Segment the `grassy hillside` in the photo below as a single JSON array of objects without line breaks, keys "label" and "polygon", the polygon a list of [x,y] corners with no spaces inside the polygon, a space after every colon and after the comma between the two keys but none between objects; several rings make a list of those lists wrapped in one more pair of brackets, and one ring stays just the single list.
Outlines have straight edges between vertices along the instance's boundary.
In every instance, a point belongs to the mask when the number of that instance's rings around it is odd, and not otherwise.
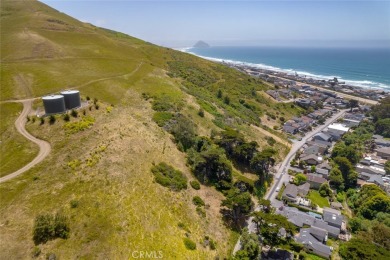
[{"label": "grassy hillside", "polygon": [[[225,226],[220,213],[220,205],[224,196],[213,187],[201,185],[201,190],[189,188],[179,192],[174,192],[156,183],[150,170],[153,165],[164,161],[183,172],[189,181],[195,178],[186,164],[186,154],[178,149],[171,134],[156,123],[179,114],[183,115],[195,124],[197,136],[207,136],[230,127],[238,130],[250,141],[256,141],[261,149],[271,146],[278,151],[277,158],[281,159],[288,151],[288,143],[285,135],[272,129],[272,125],[280,125],[280,117],[287,119],[300,112],[299,108],[286,104],[276,104],[261,93],[269,87],[257,80],[230,68],[166,48],[159,47],[123,34],[80,22],[37,1],[9,1],[1,0],[1,101],[38,97],[68,88],[78,88],[84,98],[97,99],[98,109],[91,101],[89,106],[79,111],[79,116],[66,123],[60,115],[52,125],[47,120],[42,125],[38,119],[27,123],[27,129],[33,134],[52,143],[52,152],[42,163],[17,178],[0,185],[0,259],[29,258],[36,249],[32,239],[34,220],[38,214],[61,212],[69,217],[70,235],[68,239],[56,239],[38,246],[42,256],[51,252],[64,259],[128,258],[133,250],[162,251],[166,259],[209,259],[215,256],[228,256],[238,235]],[[3,120],[1,150],[6,152],[2,157],[1,173],[9,172],[22,166],[37,153],[34,145],[18,139],[11,126],[22,106],[2,102],[0,113]],[[199,196],[206,202],[205,215],[198,212],[192,201],[193,196]],[[257,179],[255,175],[234,169],[234,178]],[[216,241],[216,251],[203,246],[205,235]],[[197,250],[187,250],[183,241],[187,236],[197,244]],[[33,109],[42,109],[42,103],[37,99]],[[167,110],[158,112],[158,106],[168,106]],[[3,165],[13,165],[4,171]],[[204,111],[204,116],[199,116],[199,110]],[[89,127],[82,129],[89,122]]]}]

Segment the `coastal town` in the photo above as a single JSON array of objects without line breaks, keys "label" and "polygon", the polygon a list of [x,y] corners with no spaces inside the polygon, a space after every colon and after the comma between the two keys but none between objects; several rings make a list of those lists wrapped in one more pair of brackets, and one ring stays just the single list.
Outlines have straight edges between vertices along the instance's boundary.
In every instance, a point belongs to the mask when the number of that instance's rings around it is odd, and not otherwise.
[{"label": "coastal town", "polygon": [[[359,130],[373,125],[373,119],[370,113],[373,104],[389,97],[389,93],[382,90],[365,89],[346,85],[336,79],[327,81],[312,79],[259,69],[230,65],[251,75],[262,79],[273,84],[274,88],[265,92],[277,102],[294,103],[307,111],[303,115],[290,119],[283,123],[281,130],[289,136],[293,144],[292,149],[283,162],[274,167],[274,180],[265,198],[269,200],[274,210],[274,214],[283,216],[299,230],[293,236],[282,227],[277,234],[281,240],[289,238],[302,245],[305,251],[325,259],[332,259],[338,255],[334,251],[334,247],[340,247],[340,241],[348,241],[354,236],[351,232],[349,221],[352,217],[350,208],[345,198],[344,187],[335,185],[334,172],[343,166],[338,165],[337,160],[342,152],[338,152],[341,146],[345,146],[345,140],[355,133],[359,139]],[[361,154],[356,153],[357,161],[351,161],[347,154],[350,173],[356,175],[355,183],[350,187],[358,191],[366,185],[374,185],[384,192],[389,196],[390,192],[389,162],[390,158],[390,139],[377,133],[365,139]],[[262,259],[295,259],[294,253],[282,247],[271,250],[269,246],[262,246]],[[256,219],[252,216],[248,221],[248,233],[259,233],[255,225]],[[264,204],[256,207],[255,212],[263,212]],[[234,250],[236,251],[241,247],[239,243]],[[347,97],[339,94],[348,93]],[[318,88],[308,84],[315,84]],[[359,97],[363,98],[359,103]]]}]

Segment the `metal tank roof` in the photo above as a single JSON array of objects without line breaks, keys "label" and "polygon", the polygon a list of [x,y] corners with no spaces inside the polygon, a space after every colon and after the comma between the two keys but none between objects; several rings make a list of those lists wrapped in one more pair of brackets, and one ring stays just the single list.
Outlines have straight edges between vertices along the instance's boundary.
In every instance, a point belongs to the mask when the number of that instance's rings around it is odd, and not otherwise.
[{"label": "metal tank roof", "polygon": [[77,90],[64,90],[66,91],[63,91],[60,93],[64,95],[65,94],[75,94],[80,92]]},{"label": "metal tank roof", "polygon": [[45,96],[41,98],[44,100],[50,100],[59,99],[63,98],[63,95],[48,95],[50,96]]}]

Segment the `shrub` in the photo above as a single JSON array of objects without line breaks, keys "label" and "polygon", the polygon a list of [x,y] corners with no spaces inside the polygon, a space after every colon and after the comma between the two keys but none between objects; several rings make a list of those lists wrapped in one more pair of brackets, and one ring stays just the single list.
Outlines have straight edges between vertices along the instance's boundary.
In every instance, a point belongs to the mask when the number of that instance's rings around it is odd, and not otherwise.
[{"label": "shrub", "polygon": [[89,95],[88,97],[87,95],[86,100],[89,101],[90,99]]},{"label": "shrub", "polygon": [[229,96],[225,96],[224,99],[224,103],[228,105],[230,104],[230,100]]},{"label": "shrub", "polygon": [[171,104],[173,103],[171,99],[170,101],[170,98],[164,96],[164,97],[159,98],[154,100],[152,103],[152,109],[156,111],[164,112],[165,111],[169,111],[173,109],[175,107]]},{"label": "shrub", "polygon": [[200,183],[198,181],[194,180],[195,181],[191,181],[190,184],[193,189],[198,190],[200,189]]},{"label": "shrub", "polygon": [[211,250],[215,250],[216,248],[216,242],[214,240],[210,239],[209,241],[209,245]]},{"label": "shrub", "polygon": [[71,120],[70,119],[69,113],[68,115],[67,113],[63,115],[63,120],[67,122]]},{"label": "shrub", "polygon": [[175,169],[171,166],[163,162],[162,162],[157,165],[153,166],[151,170],[155,177],[155,181],[161,185],[165,187],[169,187],[171,190],[178,191],[182,190],[187,188],[187,179],[181,171]]},{"label": "shrub", "polygon": [[192,201],[194,205],[199,206],[205,206],[205,202],[198,196],[194,196]]},{"label": "shrub", "polygon": [[89,128],[94,124],[95,120],[94,118],[89,116],[84,116],[80,121],[76,122],[68,122],[64,124],[64,128],[67,133],[70,134],[76,133],[80,131],[84,131],[84,130]]},{"label": "shrub", "polygon": [[172,119],[173,115],[172,113],[166,112],[155,112],[153,116],[153,121],[157,123],[159,125],[157,126],[163,127],[168,121]]},{"label": "shrub", "polygon": [[71,200],[70,203],[71,208],[77,208],[79,204],[79,201],[77,200]]},{"label": "shrub", "polygon": [[78,114],[78,112],[74,109],[72,109],[71,112],[71,116],[77,118]]},{"label": "shrub", "polygon": [[95,104],[95,109],[98,110],[99,110],[100,106],[97,104]]},{"label": "shrub", "polygon": [[41,253],[41,249],[37,246],[35,246],[32,253],[32,257],[34,258],[38,257]]},{"label": "shrub", "polygon": [[184,238],[184,243],[186,248],[190,250],[195,250],[196,248],[196,243],[190,239],[188,238]]},{"label": "shrub", "polygon": [[200,117],[204,117],[204,110],[202,109],[201,108],[198,112],[198,114]]},{"label": "shrub", "polygon": [[54,124],[56,120],[55,116],[53,115],[52,114],[49,118],[49,122],[50,124]]},{"label": "shrub", "polygon": [[200,216],[204,218],[206,217],[206,211],[202,208],[198,206],[196,209],[196,211],[198,214]]},{"label": "shrub", "polygon": [[65,239],[68,238],[70,229],[69,228],[68,221],[67,217],[61,214],[57,213],[54,217],[50,214],[38,215],[35,220],[33,232],[33,239],[35,244],[45,243],[50,240],[57,238],[61,238]]}]

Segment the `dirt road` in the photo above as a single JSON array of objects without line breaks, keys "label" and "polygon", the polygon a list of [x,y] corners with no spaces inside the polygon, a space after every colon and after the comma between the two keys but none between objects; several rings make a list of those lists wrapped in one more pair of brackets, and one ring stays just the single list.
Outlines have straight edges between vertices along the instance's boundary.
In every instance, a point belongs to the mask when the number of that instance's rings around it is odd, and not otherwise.
[{"label": "dirt road", "polygon": [[7,181],[14,178],[27,171],[45,159],[50,152],[51,148],[50,144],[48,142],[39,139],[33,136],[25,130],[25,126],[27,119],[27,115],[30,113],[32,105],[32,100],[13,101],[16,102],[20,102],[23,104],[23,108],[22,112],[15,122],[15,126],[18,132],[22,134],[26,138],[31,141],[35,143],[39,146],[40,150],[37,156],[29,163],[20,169],[12,173],[7,175],[0,178],[0,183]]}]

